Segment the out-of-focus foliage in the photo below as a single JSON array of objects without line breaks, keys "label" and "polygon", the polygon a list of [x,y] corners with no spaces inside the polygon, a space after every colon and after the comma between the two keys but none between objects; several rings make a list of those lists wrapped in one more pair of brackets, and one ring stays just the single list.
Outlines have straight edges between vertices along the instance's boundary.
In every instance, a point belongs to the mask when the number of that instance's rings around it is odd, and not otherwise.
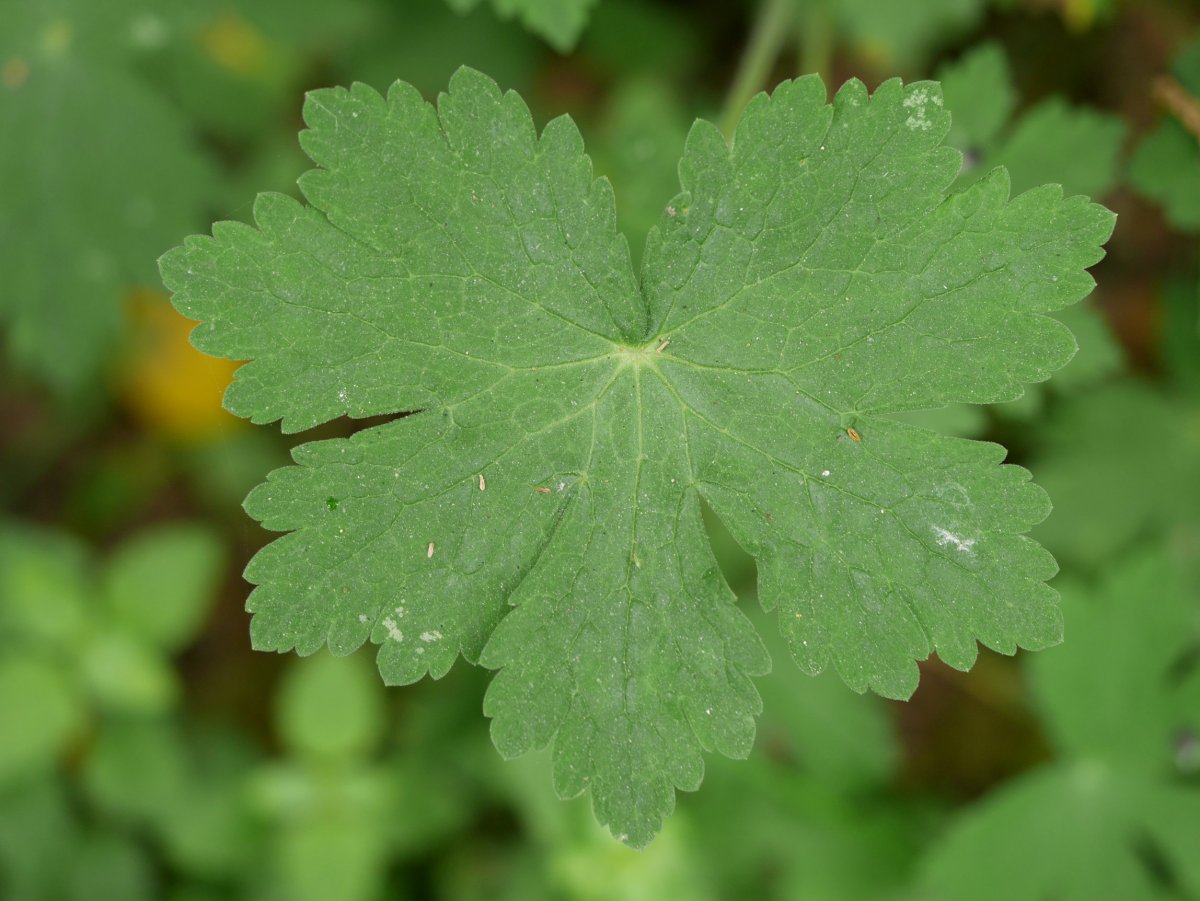
[{"label": "out-of-focus foliage", "polygon": [[[543,37],[560,52],[566,52],[572,48],[585,25],[590,9],[598,0],[489,0],[497,13],[505,18],[516,17],[529,29]],[[480,4],[481,0],[445,0],[457,12],[467,12]]]},{"label": "out-of-focus foliage", "polygon": [[1110,563],[1093,586],[1073,581],[1062,584],[1064,612],[1071,638],[1064,646],[1031,661],[1031,692],[1057,756],[1055,762],[1005,785],[961,817],[931,851],[925,877],[936,898],[1022,899],[1167,898],[1200,896],[1200,868],[1195,851],[1200,845],[1200,762],[1189,745],[1200,732],[1200,609],[1196,582],[1187,583],[1177,562],[1158,549],[1135,551]]},{"label": "out-of-focus foliage", "polygon": [[[1092,303],[1063,316],[1081,346],[1072,364],[1013,404],[904,414],[937,430],[997,440],[1048,489],[1055,509],[1035,535],[1059,558],[1067,630],[1063,647],[1015,661],[986,655],[966,677],[930,661],[914,700],[903,706],[853,694],[834,679],[799,677],[784,648],[769,647],[775,669],[756,683],[765,705],[749,761],[709,759],[702,792],[682,793],[664,831],[644,853],[618,846],[596,826],[586,801],[558,802],[549,786],[546,754],[499,762],[480,714],[486,674],[471,668],[400,692],[380,687],[368,659],[276,658],[249,651],[239,569],[265,540],[238,506],[263,473],[288,461],[283,441],[231,423],[217,405],[232,366],[196,355],[160,292],[154,258],[214,218],[247,219],[257,190],[300,194],[294,180],[309,166],[295,139],[305,90],[360,80],[380,90],[402,77],[432,100],[462,63],[476,67],[528,99],[538,128],[565,111],[579,123],[598,174],[611,179],[632,250],[679,187],[675,164],[692,119],[719,111],[767,1],[595,0],[561,37],[526,27],[516,1],[429,0],[7,0],[0,18],[0,505],[0,899],[281,900],[285,898],[734,899],[1199,898],[1200,748],[1196,560],[1200,559],[1200,125],[1200,8],[1171,0],[770,0],[796,14],[759,86],[818,69],[828,81],[942,78],[955,122],[949,142],[968,153],[964,185],[997,164],[1010,167],[1017,188],[1046,180],[1105,196],[1120,218]],[[757,620],[754,565],[714,519],[713,547],[748,616]],[[343,437],[363,423],[339,421],[313,437]]]},{"label": "out-of-focus foliage", "polygon": [[1132,155],[1129,166],[1130,184],[1148,198],[1162,205],[1165,215],[1175,227],[1193,232],[1200,229],[1200,100],[1200,37],[1182,51],[1173,65],[1170,77],[1164,75],[1155,83],[1156,93],[1164,108],[1159,125],[1143,138]]},{"label": "out-of-focus foliage", "polygon": [[1045,183],[1062,183],[1066,194],[1084,194],[1094,198],[1106,196],[1116,183],[1119,155],[1127,127],[1120,117],[1072,105],[1057,96],[1042,101],[1010,121],[1018,97],[1004,49],[990,42],[974,48],[938,72],[947,106],[953,113],[953,127],[947,142],[966,153],[962,182],[967,184],[1000,164],[1009,170],[1016,194]]},{"label": "out-of-focus foliage", "polygon": [[1059,558],[1094,567],[1137,538],[1168,534],[1174,525],[1193,522],[1200,505],[1200,412],[1193,398],[1168,396],[1143,383],[1130,380],[1066,401],[1056,407],[1054,428],[1041,431],[1035,462],[1040,480],[1063,515],[1050,517],[1035,532]]},{"label": "out-of-focus foliage", "polygon": [[98,373],[120,332],[122,290],[130,285],[156,285],[154,261],[176,235],[186,234],[200,221],[217,179],[211,162],[193,136],[188,118],[137,71],[139,59],[153,50],[164,24],[150,24],[149,13],[135,0],[96,4],[83,0],[57,0],[45,3],[8,3],[0,36],[0,63],[3,67],[0,131],[7,137],[0,145],[0,251],[0,319],[6,328],[6,348],[17,363],[64,392],[77,392]]},{"label": "out-of-focus foliage", "polygon": [[823,32],[843,43],[868,64],[880,71],[905,71],[922,64],[941,43],[966,32],[980,21],[987,9],[988,0],[922,0],[918,9],[910,4],[881,0],[790,0],[797,8],[801,29]]}]

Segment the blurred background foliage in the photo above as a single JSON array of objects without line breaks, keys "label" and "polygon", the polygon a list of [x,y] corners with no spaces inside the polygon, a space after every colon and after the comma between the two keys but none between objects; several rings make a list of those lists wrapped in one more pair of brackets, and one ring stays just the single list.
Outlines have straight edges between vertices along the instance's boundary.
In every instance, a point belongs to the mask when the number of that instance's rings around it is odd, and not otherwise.
[{"label": "blurred background foliage", "polygon": [[[0,897],[7,899],[794,899],[1200,899],[1200,39],[1200,3],[1171,0],[348,0],[2,0],[0,7],[0,523]],[[540,756],[504,763],[491,748],[480,707],[487,673],[461,665],[442,682],[385,691],[368,656],[273,657],[250,651],[239,570],[268,537],[240,512],[241,497],[299,441],[349,433],[345,420],[291,439],[235,421],[219,405],[234,366],[194,352],[155,275],[158,254],[218,218],[247,218],[257,190],[292,191],[306,164],[295,139],[305,89],[359,80],[381,89],[401,77],[432,98],[461,63],[477,67],[526,97],[540,123],[567,112],[580,124],[598,173],[611,178],[633,257],[675,186],[675,164],[696,116],[729,122],[752,93],[800,72],[819,71],[831,86],[855,75],[872,87],[890,76],[942,79],[966,184],[998,164],[1010,168],[1015,191],[1050,181],[1104,201],[1121,216],[1092,299],[1062,315],[1082,347],[1069,368],[1014,403],[907,414],[930,428],[1002,442],[1053,496],[1055,512],[1035,533],[1058,557],[1068,640],[1061,648],[1011,659],[985,652],[968,675],[927,661],[918,695],[905,705],[854,695],[834,677],[805,678],[774,642],[775,671],[758,683],[766,705],[750,760],[711,759],[702,791],[679,796],[677,811],[647,852],[628,851],[593,823],[586,800],[555,800]],[[772,622],[753,608],[754,565],[714,520],[710,529],[728,578],[773,640]]]}]

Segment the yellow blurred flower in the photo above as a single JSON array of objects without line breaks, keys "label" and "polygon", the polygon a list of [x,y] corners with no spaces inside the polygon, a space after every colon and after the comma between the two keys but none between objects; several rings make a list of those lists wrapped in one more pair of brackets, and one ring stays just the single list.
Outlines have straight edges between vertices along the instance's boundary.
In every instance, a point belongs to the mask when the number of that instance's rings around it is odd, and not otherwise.
[{"label": "yellow blurred flower", "polygon": [[125,406],[149,429],[176,440],[198,442],[226,434],[241,423],[238,419],[223,409],[221,399],[239,362],[207,357],[191,346],[186,338],[196,324],[174,311],[164,293],[138,288],[128,296],[128,311],[133,345],[119,376],[119,392]]}]

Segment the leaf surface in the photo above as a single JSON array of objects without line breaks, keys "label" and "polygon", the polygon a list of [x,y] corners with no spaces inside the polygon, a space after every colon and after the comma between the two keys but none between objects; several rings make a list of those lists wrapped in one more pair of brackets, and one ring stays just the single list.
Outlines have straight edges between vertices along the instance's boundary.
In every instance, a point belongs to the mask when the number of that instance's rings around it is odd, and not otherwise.
[{"label": "leaf surface", "polygon": [[645,845],[673,805],[673,789],[699,786],[703,751],[748,755],[760,702],[750,678],[769,669],[769,656],[720,575],[701,521],[702,497],[758,562],[760,600],[777,614],[791,654],[808,673],[833,666],[853,688],[903,698],[916,687],[916,660],[935,652],[960,669],[973,663],[977,640],[1003,652],[1054,644],[1061,634],[1049,554],[1022,535],[1049,510],[1045,496],[998,446],[948,438],[884,418],[888,412],[1013,398],[1071,358],[1074,339],[1046,313],[1086,296],[1113,218],[1102,208],[1050,186],[1012,199],[1002,170],[949,197],[960,157],[939,144],[949,125],[936,84],[887,82],[873,96],[851,81],[830,105],[818,78],[787,83],[749,104],[730,147],[708,122],[692,127],[679,169],[682,187],[648,238],[640,279],[634,275],[607,181],[594,179],[573,122],[559,117],[538,134],[523,101],[464,68],[434,109],[401,81],[384,98],[363,85],[311,93],[301,143],[318,167],[300,181],[309,206],[276,194],[259,197],[255,227],[226,222],[163,257],[163,274],[202,351],[251,362],[241,368],[225,400],[236,414],[295,432],[335,418],[410,413],[347,438],[305,444],[247,500],[247,510],[268,529],[289,533],[264,549],[247,568],[257,648],[346,654],[370,639],[389,684],[445,674],[459,654],[499,671],[484,702],[498,749],[510,757],[554,742],[554,784],[564,797],[590,789],[598,818],[629,844]]}]

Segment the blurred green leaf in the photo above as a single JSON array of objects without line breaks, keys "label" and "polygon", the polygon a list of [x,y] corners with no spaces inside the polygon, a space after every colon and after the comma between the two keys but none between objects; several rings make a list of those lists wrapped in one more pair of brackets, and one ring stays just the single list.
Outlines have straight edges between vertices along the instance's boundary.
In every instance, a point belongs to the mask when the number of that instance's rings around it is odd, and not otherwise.
[{"label": "blurred green leaf", "polygon": [[615,193],[618,227],[628,240],[635,268],[639,265],[648,232],[659,222],[668,203],[679,191],[678,164],[691,122],[685,114],[674,91],[662,81],[642,78],[631,78],[622,81],[600,114],[594,140],[588,140],[596,175],[609,177]]},{"label": "blurred green leaf", "polygon": [[696,844],[686,816],[675,817],[662,831],[651,848],[638,852],[612,842],[610,836],[583,810],[585,826],[569,840],[553,843],[547,865],[550,894],[581,901],[655,901],[667,898],[688,899],[692,901],[715,901],[720,897],[715,886],[705,878],[696,856]]},{"label": "blurred green leaf", "polygon": [[86,589],[93,579],[86,547],[66,534],[24,526],[14,521],[0,522],[0,639],[15,646],[30,641],[49,647],[72,647],[80,642],[86,632],[90,601]]},{"label": "blurred green leaf", "polygon": [[5,650],[0,656],[0,720],[3,736],[0,740],[0,789],[37,771],[52,769],[56,764],[66,742],[80,726],[84,717],[84,706],[72,678],[57,661],[26,652]]},{"label": "blurred green leaf", "polygon": [[614,90],[617,95],[623,94],[628,83],[663,81],[672,78],[683,78],[703,63],[704,39],[700,31],[701,21],[685,6],[635,0],[604,0],[596,6],[591,21],[580,42],[578,53],[587,60],[588,67],[598,66],[616,79]]},{"label": "blurred green leaf", "polygon": [[1056,96],[1043,101],[1009,121],[1017,99],[1006,55],[1000,46],[991,42],[977,45],[953,63],[943,67],[937,76],[943,81],[946,103],[954,122],[948,142],[967,154],[960,186],[970,183],[1000,164],[1008,168],[1015,194],[1049,183],[1061,184],[1067,194],[1083,194],[1096,199],[1112,190],[1118,179],[1119,155],[1127,129],[1122,118],[1089,108],[1073,106]]},{"label": "blurred green leaf", "polygon": [[172,805],[179,802],[181,790],[189,778],[184,749],[166,720],[112,717],[106,719],[84,764],[83,781],[92,802],[115,820],[141,825],[157,822]]},{"label": "blurred green leaf", "polygon": [[1060,901],[1094,901],[1099,898],[1145,901],[1180,898],[1179,894],[1155,878],[1146,865],[1139,843],[1159,829],[1159,819],[1168,818],[1173,825],[1186,824],[1186,839],[1194,850],[1200,843],[1200,793],[1193,798],[1178,795],[1140,777],[1114,771],[1097,761],[1077,761],[1041,769],[1003,788],[965,812],[953,829],[936,844],[924,868],[925,897],[933,901],[1039,901],[1050,897]]},{"label": "blurred green leaf", "polygon": [[[542,37],[561,53],[571,50],[587,22],[590,10],[597,0],[489,0],[497,14],[505,18],[516,17],[529,29]],[[468,12],[483,0],[446,0],[451,8],[460,13]]]},{"label": "blurred green leaf", "polygon": [[100,706],[118,712],[138,714],[162,713],[177,701],[180,691],[178,675],[166,658],[121,629],[101,626],[81,651],[80,668],[84,682]]},{"label": "blurred green leaf", "polygon": [[267,863],[272,880],[279,889],[279,897],[321,901],[333,897],[350,901],[379,897],[389,857],[389,830],[385,827],[389,816],[421,817],[420,809],[398,809],[393,780],[380,770],[363,768],[314,768],[281,763],[257,772],[253,790],[259,810],[272,822]]},{"label": "blurred green leaf", "polygon": [[103,576],[102,594],[112,620],[129,635],[151,646],[170,652],[177,651],[192,639],[203,622],[214,599],[218,583],[222,576],[225,553],[219,538],[212,530],[197,524],[177,522],[138,535],[118,548],[110,559]]},{"label": "blurred green leaf", "polygon": [[259,758],[246,746],[246,737],[207,729],[197,732],[195,723],[187,735],[175,734],[186,763],[187,778],[178,794],[164,808],[156,824],[157,834],[168,859],[183,871],[205,879],[242,878],[256,868],[264,855],[265,835],[252,810],[248,787]]},{"label": "blurred green leaf", "polygon": [[1017,99],[1007,56],[1001,45],[989,41],[975,46],[939,70],[937,79],[941,82],[946,106],[951,112],[952,124],[946,142],[966,152],[979,151],[992,145],[1009,121],[1016,107]]},{"label": "blurred green leaf", "polygon": [[1075,356],[1055,377],[1054,382],[1047,387],[1054,393],[1061,395],[1074,393],[1085,390],[1122,371],[1124,367],[1124,354],[1104,316],[1093,304],[1085,303],[1056,312],[1053,317],[1072,330],[1079,348]]},{"label": "blurred green leaf", "polygon": [[1066,193],[1100,197],[1108,193],[1116,184],[1118,172],[1118,157],[1126,130],[1125,122],[1113,115],[1071,106],[1060,98],[1050,98],[1024,113],[1004,139],[985,156],[985,166],[1002,165],[1008,169],[1012,178],[1014,192],[1021,192],[1046,183],[1062,184]]},{"label": "blurred green leaf", "polygon": [[1194,850],[1200,846],[1200,788],[1177,781],[1176,744],[1181,733],[1200,734],[1200,693],[1181,692],[1180,664],[1200,648],[1200,601],[1180,577],[1177,564],[1158,550],[1135,553],[1110,565],[1095,590],[1074,582],[1062,587],[1068,638],[1064,645],[1032,660],[1031,687],[1062,760],[999,788],[981,804],[967,810],[931,853],[924,878],[934,898],[1018,901],[1052,898],[1068,901],[1100,898],[1143,899],[1189,897],[1200,891]]},{"label": "blurred green leaf", "polygon": [[[1162,206],[1168,221],[1176,228],[1187,231],[1200,230],[1200,145],[1196,135],[1190,132],[1168,112],[1164,112],[1162,121],[1142,139],[1134,151],[1129,164],[1129,182],[1138,192]],[[1195,38],[1185,45],[1174,62],[1173,73],[1180,89],[1190,94],[1194,104],[1200,96],[1200,38]]]},{"label": "blurred green leaf", "polygon": [[545,777],[545,770],[553,765],[550,752],[545,749],[499,765],[496,775],[500,789],[512,802],[523,827],[526,843],[538,851],[533,865],[540,891],[545,897],[576,899],[580,901],[655,901],[662,898],[718,899],[716,887],[706,880],[689,816],[681,810],[666,823],[652,846],[636,851],[613,841],[592,815],[586,798],[579,797],[563,802]]},{"label": "blurred green leaf", "polygon": [[371,665],[362,654],[338,658],[325,651],[290,666],[286,682],[281,687],[276,709],[277,727],[287,746],[298,755],[333,761],[349,761],[375,750],[383,731],[385,712],[378,680]]},{"label": "blurred green leaf", "polygon": [[794,664],[788,647],[779,637],[779,630],[766,627],[767,616],[756,613],[751,618],[758,624],[774,663],[770,673],[754,680],[764,702],[757,743],[766,756],[785,763],[824,785],[848,790],[885,783],[896,765],[899,752],[883,700],[873,695],[861,695],[852,691],[831,672],[811,678]]},{"label": "blurred green leaf", "polygon": [[1162,284],[1159,297],[1162,310],[1160,330],[1160,348],[1163,364],[1172,382],[1193,398],[1200,398],[1200,286],[1195,273],[1169,276]]},{"label": "blurred green leaf", "polygon": [[145,850],[137,841],[118,832],[98,829],[86,833],[66,861],[68,876],[68,887],[64,898],[73,901],[92,901],[97,898],[118,899],[125,901],[150,901],[162,897],[151,862]]},{"label": "blurred green leaf", "polygon": [[381,0],[342,0],[334,5],[320,0],[162,0],[142,16],[143,28],[152,24],[159,36],[151,53],[145,54],[139,66],[196,126],[240,147],[257,148],[290,131],[290,113],[301,94],[314,61],[336,55],[366,35],[378,32],[389,5]]},{"label": "blurred green leaf", "polygon": [[278,831],[277,861],[280,875],[280,897],[305,901],[327,901],[331,898],[360,901],[379,897],[386,859],[379,831],[371,818],[341,815],[336,811],[325,811],[319,816],[314,816],[299,822],[283,822]]},{"label": "blurred green leaf", "polygon": [[1138,552],[1103,571],[1101,583],[1092,590],[1077,582],[1060,582],[1062,606],[1071,637],[1063,645],[1028,661],[1032,691],[1051,739],[1062,755],[1101,759],[1125,772],[1142,771],[1151,776],[1170,772],[1174,764],[1176,739],[1183,733],[1200,734],[1200,706],[1192,706],[1199,698],[1180,692],[1179,668],[1192,652],[1200,651],[1200,600],[1186,583],[1179,565],[1162,550]]},{"label": "blurred green leaf", "polygon": [[[448,8],[445,0],[406,0],[389,5],[381,26],[347,48],[337,57],[337,66],[348,81],[362,81],[383,92],[399,78],[413,85],[427,98],[433,99],[460,65],[468,65],[490,73],[505,88],[526,92],[530,89],[544,53],[543,45],[516,23],[498,21],[490,9],[476,9],[464,15],[457,15]],[[264,185],[246,182],[246,198],[251,199]],[[310,168],[311,162],[301,154],[302,169]]]},{"label": "blurred green leaf", "polygon": [[[918,10],[911,5],[893,0],[832,0],[832,9],[856,52],[879,67],[891,71],[916,69],[939,44],[967,30],[980,21],[987,7],[987,0],[922,0]],[[828,3],[830,0],[798,0],[802,5]]]},{"label": "blurred green leaf", "polygon": [[914,807],[904,807],[880,792],[852,792],[835,784],[824,784],[820,777],[760,755],[741,765],[715,760],[706,780],[705,791],[688,804],[702,867],[726,898],[768,898],[793,901],[863,901],[903,897],[916,857],[919,840],[928,828],[927,817]]},{"label": "blurred green leaf", "polygon": [[66,797],[67,789],[58,779],[43,778],[25,781],[0,792],[0,896],[7,901],[41,901],[67,899],[66,884],[71,862],[77,850],[79,829],[76,813]]},{"label": "blurred green leaf", "polygon": [[1200,148],[1195,137],[1174,120],[1165,120],[1138,145],[1131,158],[1129,166],[1129,181],[1138,192],[1162,206],[1169,221],[1176,228],[1187,231],[1200,230]]},{"label": "blurred green leaf", "polygon": [[1200,506],[1200,411],[1187,399],[1169,397],[1140,382],[1130,380],[1098,385],[1089,391],[1061,400],[1050,426],[1037,432],[1033,461],[1039,480],[1054,502],[1055,510],[1032,534],[1057,556],[1087,567],[1098,566],[1140,536],[1160,535],[1174,524],[1194,517]]},{"label": "blurred green leaf", "polygon": [[134,0],[107,5],[75,0],[46,3],[18,0],[0,38],[0,60],[8,74],[0,111],[0,132],[11,137],[0,144],[0,268],[6,275],[0,294],[0,317],[6,324],[8,350],[19,365],[65,394],[84,390],[109,357],[122,323],[121,293],[135,286],[155,284],[154,259],[203,218],[204,198],[213,195],[213,170],[192,139],[188,123],[130,70],[124,48],[136,21]]}]

